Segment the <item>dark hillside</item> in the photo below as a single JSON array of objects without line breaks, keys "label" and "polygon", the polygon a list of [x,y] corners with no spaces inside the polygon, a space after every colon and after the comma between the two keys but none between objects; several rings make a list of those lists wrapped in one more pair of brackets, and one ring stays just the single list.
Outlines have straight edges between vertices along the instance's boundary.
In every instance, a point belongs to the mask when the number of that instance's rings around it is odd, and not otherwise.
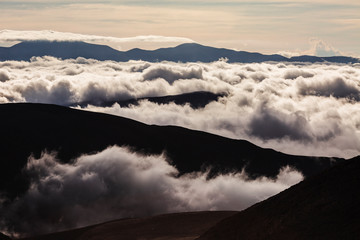
[{"label": "dark hillside", "polygon": [[111,145],[128,146],[135,151],[147,154],[160,154],[164,151],[170,162],[178,169],[181,174],[196,171],[204,171],[211,167],[210,176],[220,173],[241,171],[244,167],[249,176],[254,178],[261,176],[275,177],[281,168],[289,165],[299,170],[306,176],[313,175],[344,159],[294,156],[285,154],[269,149],[263,149],[243,140],[234,140],[203,132],[172,126],[163,126],[147,125],[133,120],[106,114],[83,111],[54,105],[21,103],[17,104],[6,104],[0,105],[1,116],[0,121],[0,160],[0,189],[10,193],[14,196],[28,188],[21,170],[26,164],[28,157],[32,154],[37,158],[45,150],[58,152],[59,159],[64,162],[70,162],[81,154],[101,151]]},{"label": "dark hillside", "polygon": [[360,198],[360,156],[341,163],[325,171],[318,175],[311,177],[283,192],[253,206],[219,223],[203,235],[197,240],[207,240],[224,239],[233,240],[237,239],[246,240],[273,240],[292,239],[296,240],[315,239],[333,240],[344,239],[360,239],[360,210],[359,206]]}]

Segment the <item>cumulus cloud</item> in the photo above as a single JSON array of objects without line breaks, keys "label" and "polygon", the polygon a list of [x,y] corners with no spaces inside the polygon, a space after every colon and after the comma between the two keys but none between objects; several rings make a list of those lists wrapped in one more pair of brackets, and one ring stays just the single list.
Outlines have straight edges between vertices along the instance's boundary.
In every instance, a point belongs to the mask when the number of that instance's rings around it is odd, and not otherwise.
[{"label": "cumulus cloud", "polygon": [[270,109],[263,105],[261,105],[250,120],[249,128],[248,130],[250,135],[253,135],[261,138],[265,140],[271,139],[275,139],[288,138],[294,140],[307,140],[312,137],[308,135],[310,131],[308,129],[309,125],[305,118],[301,114],[297,113],[286,114],[282,112],[272,109]]},{"label": "cumulus cloud", "polygon": [[189,66],[186,70],[182,67],[176,69],[176,67],[172,66],[153,66],[145,70],[143,76],[144,80],[153,80],[159,78],[165,79],[165,80],[171,84],[176,80],[183,79],[202,79],[202,69],[201,67],[193,66]]},{"label": "cumulus cloud", "polygon": [[353,98],[359,101],[360,97],[360,91],[359,84],[353,81],[345,80],[340,77],[333,77],[332,79],[328,79],[324,81],[320,82],[316,82],[308,81],[303,80],[298,82],[299,93],[303,95],[313,95],[328,96],[326,97],[332,96],[338,98]]},{"label": "cumulus cloud", "polygon": [[322,57],[335,56],[342,56],[343,54],[337,49],[336,49],[328,43],[320,39],[316,38],[311,38],[309,41],[312,46],[310,50],[314,55]]},{"label": "cumulus cloud", "polygon": [[141,36],[121,38],[104,36],[91,35],[71,33],[69,32],[61,32],[49,30],[35,31],[29,31],[7,30],[0,30],[0,41],[3,42],[29,41],[76,41],[99,42],[126,43],[133,42],[166,42],[181,43],[192,42],[194,41],[188,38],[178,37],[169,37],[154,35]]},{"label": "cumulus cloud", "polygon": [[310,72],[307,72],[303,70],[295,69],[291,69],[293,70],[289,70],[285,72],[284,77],[286,79],[295,79],[301,76],[301,77],[306,78],[310,78],[314,76],[314,74]]},{"label": "cumulus cloud", "polygon": [[[80,58],[65,60],[48,57],[37,57],[28,62],[12,61],[0,62],[1,72],[7,76],[8,80],[0,82],[0,102],[32,102],[53,103],[70,106],[81,105],[83,109],[108,113],[130,118],[150,124],[167,125],[176,125],[209,132],[236,139],[245,139],[262,146],[293,154],[325,156],[352,157],[360,154],[360,72],[360,65],[328,64],[255,63],[251,64],[231,64],[224,61],[209,63],[183,63],[165,62],[151,63],[143,61],[115,62]],[[194,109],[187,104],[181,106],[173,103],[157,104],[143,99],[137,106],[122,107],[114,102],[128,99],[182,94],[196,91],[205,91],[215,93],[226,93],[226,95],[208,104],[204,108]]]},{"label": "cumulus cloud", "polygon": [[237,173],[219,176],[208,181],[205,173],[195,173],[178,177],[178,170],[167,163],[163,156],[143,156],[132,153],[126,149],[114,146],[108,148],[101,152],[80,157],[72,164],[63,164],[58,162],[53,154],[45,153],[38,159],[30,158],[24,171],[30,178],[30,188],[23,196],[3,206],[0,205],[1,214],[0,219],[3,227],[2,231],[14,234],[36,234],[83,226],[118,218],[148,216],[161,213],[184,211],[205,210],[240,210],[279,192],[302,180],[303,176],[299,172],[286,168],[282,169],[276,179],[261,178],[249,181],[245,173]]},{"label": "cumulus cloud", "polygon": [[3,72],[0,72],[0,82],[4,82],[10,80],[9,75],[8,77],[7,73]]},{"label": "cumulus cloud", "polygon": [[305,55],[309,55],[321,57],[342,56],[350,54],[345,54],[339,50],[337,49],[327,42],[321,39],[313,37],[309,39],[309,42],[310,48],[304,51],[300,50],[292,51],[281,51],[277,53],[279,54],[289,58],[296,56]]}]

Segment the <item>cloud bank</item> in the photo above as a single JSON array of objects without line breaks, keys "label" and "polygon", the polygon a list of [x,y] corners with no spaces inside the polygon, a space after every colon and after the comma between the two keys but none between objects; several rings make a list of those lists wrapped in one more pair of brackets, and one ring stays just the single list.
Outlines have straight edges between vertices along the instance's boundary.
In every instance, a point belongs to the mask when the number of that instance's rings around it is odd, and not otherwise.
[{"label": "cloud bank", "polygon": [[49,30],[35,31],[28,31],[6,30],[0,30],[0,42],[5,42],[28,41],[76,41],[99,42],[125,43],[134,42],[158,42],[162,43],[166,42],[179,43],[192,42],[194,41],[188,38],[178,37],[170,37],[154,35],[141,36],[120,38],[114,37],[101,36],[93,35],[79,34],[67,32],[61,32]]},{"label": "cloud bank", "polygon": [[72,164],[63,164],[58,162],[53,154],[45,153],[39,159],[29,158],[28,163],[24,171],[30,178],[31,182],[29,190],[21,197],[12,202],[0,207],[1,212],[0,221],[4,232],[15,234],[36,234],[56,231],[98,223],[113,219],[132,217],[149,216],[162,213],[204,210],[241,210],[251,205],[277,193],[302,180],[303,176],[298,172],[288,168],[282,169],[276,179],[261,178],[249,181],[245,173],[237,173],[219,176],[210,180],[206,180],[206,174],[200,173],[195,173],[177,177],[178,171],[166,162],[163,156],[141,156],[119,147],[114,146],[108,148],[101,152],[80,157]]},{"label": "cloud bank", "polygon": [[[48,57],[42,58],[34,58],[29,62],[12,61],[0,62],[0,102],[37,102],[76,106],[80,104],[82,109],[109,113],[133,119],[150,124],[167,125],[176,125],[213,133],[227,137],[248,140],[260,146],[272,148],[287,153],[305,155],[352,157],[360,154],[360,65],[288,63],[232,64],[221,61],[210,63],[182,63],[164,62],[152,63],[141,61],[118,62],[93,60],[81,58],[65,60]],[[138,105],[125,108],[116,103],[109,107],[104,107],[104,103],[137,98],[182,94],[196,91],[205,91],[215,93],[226,93],[227,95],[199,109],[193,109],[190,105],[158,104],[144,100]]]}]

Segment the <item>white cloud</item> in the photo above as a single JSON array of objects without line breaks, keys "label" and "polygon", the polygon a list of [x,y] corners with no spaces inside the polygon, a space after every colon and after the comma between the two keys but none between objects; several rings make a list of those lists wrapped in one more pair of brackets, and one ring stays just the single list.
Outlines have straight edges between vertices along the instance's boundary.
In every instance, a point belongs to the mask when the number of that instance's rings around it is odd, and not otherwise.
[{"label": "white cloud", "polygon": [[333,56],[340,56],[344,54],[326,42],[320,39],[316,38],[312,38],[309,40],[312,47],[311,46],[310,52],[314,55],[322,57]]},{"label": "white cloud", "polygon": [[309,41],[310,48],[304,51],[300,50],[290,51],[279,51],[278,54],[282,55],[289,58],[296,56],[304,55],[308,55],[321,57],[342,56],[351,56],[355,54],[348,54],[341,51],[337,49],[330,44],[323,40],[318,38],[310,38]]},{"label": "white cloud", "polygon": [[350,80],[339,77],[331,77],[320,82],[308,81],[303,79],[298,81],[298,85],[299,93],[303,95],[312,95],[325,96],[329,97],[332,96],[336,98],[353,98],[358,101],[360,101],[359,88],[359,84],[355,81]]},{"label": "white cloud", "polygon": [[181,176],[177,176],[177,170],[166,162],[163,156],[141,156],[130,152],[126,149],[114,146],[95,154],[81,156],[72,164],[60,164],[53,155],[45,153],[38,159],[30,158],[24,171],[30,178],[30,188],[24,195],[16,199],[5,207],[0,208],[3,231],[20,234],[24,233],[35,234],[83,226],[118,218],[147,216],[161,213],[203,210],[241,210],[255,203],[265,199],[301,181],[303,177],[300,173],[289,168],[282,169],[276,179],[261,178],[254,180],[247,180],[246,174],[241,173],[222,175],[207,181],[206,174],[196,173]]},{"label": "white cloud", "polygon": [[145,70],[143,76],[144,80],[152,80],[156,79],[161,78],[165,80],[171,84],[175,81],[181,79],[202,79],[202,68],[200,67],[194,66],[190,66],[186,69],[185,69],[181,67],[177,69],[173,66],[153,66]]},{"label": "white cloud", "polygon": [[[85,105],[84,109],[114,114],[138,120],[149,124],[176,125],[209,132],[236,139],[245,139],[264,147],[268,147],[291,154],[351,157],[360,154],[360,77],[360,68],[358,64],[351,65],[333,64],[306,64],[274,63],[250,64],[231,64],[221,61],[210,63],[180,63],[166,62],[152,63],[140,61],[120,62],[102,61],[80,58],[73,60],[60,60],[50,57],[33,58],[31,62],[22,62],[14,61],[0,62],[1,72],[5,74],[7,80],[0,82],[0,102],[34,102],[53,103],[65,105],[76,105],[80,103],[90,103],[99,107]],[[110,107],[101,107],[103,103],[135,98],[161,96],[187,93],[195,91],[206,91],[216,93],[227,93],[228,95],[199,109],[192,109],[190,105],[158,104],[143,100],[139,105],[123,109],[117,104]]]},{"label": "white cloud", "polygon": [[309,72],[302,70],[296,69],[293,69],[286,71],[284,75],[284,78],[287,79],[293,79],[291,80],[298,78],[298,77],[309,78],[313,77],[315,74],[311,72]]},{"label": "white cloud", "polygon": [[281,111],[269,108],[261,104],[255,111],[250,121],[248,130],[249,134],[260,138],[265,140],[274,139],[278,139],[287,138],[291,140],[299,140],[299,141],[311,139],[310,132],[311,134],[310,125],[302,114],[297,112],[288,114]]},{"label": "white cloud", "polygon": [[81,34],[66,32],[61,32],[49,30],[35,31],[29,31],[7,30],[0,30],[0,42],[7,42],[30,41],[79,41],[94,42],[117,43],[125,43],[142,42],[165,43],[181,43],[192,42],[194,41],[188,38],[178,37],[170,37],[154,35],[141,36],[120,38],[116,37],[102,36]]},{"label": "white cloud", "polygon": [[4,82],[10,79],[6,72],[2,72],[1,70],[0,75],[0,82]]}]

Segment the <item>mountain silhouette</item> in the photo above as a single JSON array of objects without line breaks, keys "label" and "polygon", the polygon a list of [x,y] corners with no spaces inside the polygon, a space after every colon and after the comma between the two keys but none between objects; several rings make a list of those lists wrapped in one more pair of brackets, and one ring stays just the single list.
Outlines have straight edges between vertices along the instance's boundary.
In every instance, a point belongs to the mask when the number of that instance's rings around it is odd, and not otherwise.
[{"label": "mountain silhouette", "polygon": [[235,240],[276,240],[291,239],[295,240],[316,239],[323,240],[354,239],[359,239],[360,235],[360,210],[359,206],[360,198],[360,156],[359,156],[341,163],[315,176],[310,177],[298,184],[282,192],[239,213],[220,222],[201,236],[198,240],[215,240],[220,239]]},{"label": "mountain silhouette", "polygon": [[146,97],[126,100],[112,101],[105,101],[107,102],[100,101],[89,101],[72,104],[75,106],[86,106],[89,104],[97,106],[103,106],[101,107],[111,106],[115,103],[118,103],[122,107],[128,107],[131,105],[139,105],[140,101],[147,100],[147,101],[159,104],[168,104],[172,102],[178,105],[183,105],[188,104],[194,109],[203,108],[208,104],[213,101],[217,101],[219,97],[225,96],[227,94],[217,94],[209,92],[201,91],[196,91],[198,92],[193,92],[175,95],[171,95],[152,97]]},{"label": "mountain silhouette", "polygon": [[10,240],[10,237],[7,236],[1,233],[0,234],[0,240]]},{"label": "mountain silhouette", "polygon": [[104,45],[91,44],[83,42],[65,42],[37,41],[30,41],[28,42],[22,42],[11,47],[7,48],[4,47],[0,48],[0,60],[4,61],[7,60],[21,60],[28,61],[34,56],[52,56],[63,59],[68,59],[80,57],[97,59],[98,60],[107,60],[126,61],[126,59],[119,58],[119,52],[114,49]]},{"label": "mountain silhouette", "polygon": [[262,176],[273,177],[277,176],[281,168],[289,166],[299,170],[305,176],[311,176],[331,166],[335,163],[344,160],[337,158],[295,156],[281,153],[270,149],[263,149],[247,141],[230,139],[204,132],[186,129],[181,127],[148,125],[132,120],[121,117],[100,113],[83,111],[55,105],[22,103],[16,104],[1,104],[0,133],[0,191],[6,192],[11,199],[15,197],[28,189],[28,183],[22,171],[30,155],[39,158],[44,150],[50,152],[55,150],[60,161],[68,163],[82,154],[91,153],[103,150],[111,145],[127,146],[134,151],[144,154],[160,154],[164,153],[170,164],[174,165],[181,174],[197,171],[209,171],[209,178],[221,173],[239,172],[244,169],[251,179]]},{"label": "mountain silhouette", "polygon": [[0,61],[11,60],[21,60],[28,61],[35,56],[52,56],[63,59],[75,59],[79,57],[90,58],[100,60],[127,61],[132,60],[142,60],[152,62],[164,61],[185,62],[212,62],[223,58],[230,62],[248,63],[272,61],[275,62],[322,62],[345,63],[359,63],[360,60],[356,58],[340,56],[327,57],[305,56],[300,56],[289,58],[276,54],[271,55],[242,51],[237,51],[228,49],[205,46],[195,43],[185,43],[175,47],[166,48],[162,48],[155,50],[144,50],[136,48],[128,51],[118,51],[108,46],[93,44],[82,42],[48,41],[25,41],[10,47],[0,47]]}]

